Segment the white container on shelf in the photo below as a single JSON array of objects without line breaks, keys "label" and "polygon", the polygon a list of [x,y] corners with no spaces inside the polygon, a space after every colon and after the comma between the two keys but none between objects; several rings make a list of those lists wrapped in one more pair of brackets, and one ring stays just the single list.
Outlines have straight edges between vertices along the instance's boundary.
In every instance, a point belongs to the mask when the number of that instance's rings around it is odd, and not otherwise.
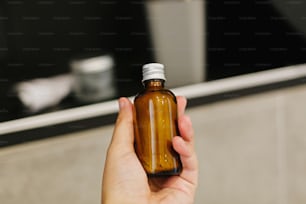
[{"label": "white container on shelf", "polygon": [[76,99],[83,103],[87,103],[100,101],[106,99],[111,99],[116,95],[116,91],[114,83],[113,69],[114,65],[114,61],[112,57],[108,55],[101,56],[93,57],[90,58],[73,60],[70,65],[73,73],[74,78],[73,89]]}]

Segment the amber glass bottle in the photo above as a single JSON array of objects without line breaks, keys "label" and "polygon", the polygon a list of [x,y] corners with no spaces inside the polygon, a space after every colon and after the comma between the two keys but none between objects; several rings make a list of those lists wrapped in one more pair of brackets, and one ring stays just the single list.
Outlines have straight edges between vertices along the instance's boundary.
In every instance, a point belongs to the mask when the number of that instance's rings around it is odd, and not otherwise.
[{"label": "amber glass bottle", "polygon": [[169,90],[164,88],[165,77],[164,74],[164,67],[162,64],[154,63],[143,65],[143,78],[144,90],[137,95],[134,101],[135,111],[135,145],[136,153],[146,172],[150,176],[161,176],[178,175],[182,170],[182,165],[178,153],[176,153],[172,146],[172,140],[174,136],[179,135],[177,123],[177,104],[175,95]]}]

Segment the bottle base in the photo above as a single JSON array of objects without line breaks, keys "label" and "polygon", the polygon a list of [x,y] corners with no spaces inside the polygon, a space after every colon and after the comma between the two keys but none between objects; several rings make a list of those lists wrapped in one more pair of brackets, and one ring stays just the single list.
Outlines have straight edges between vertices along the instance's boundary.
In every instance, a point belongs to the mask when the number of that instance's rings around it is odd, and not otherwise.
[{"label": "bottle base", "polygon": [[180,175],[182,171],[179,169],[173,169],[175,170],[161,171],[152,173],[148,173],[147,171],[147,176],[150,177],[163,177],[176,176]]}]

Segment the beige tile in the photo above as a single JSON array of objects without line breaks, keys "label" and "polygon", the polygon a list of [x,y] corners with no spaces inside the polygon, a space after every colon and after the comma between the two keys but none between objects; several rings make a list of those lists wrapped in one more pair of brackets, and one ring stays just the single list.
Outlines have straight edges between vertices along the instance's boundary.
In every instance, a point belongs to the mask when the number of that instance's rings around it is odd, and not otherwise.
[{"label": "beige tile", "polygon": [[301,86],[294,89],[288,91],[285,96],[285,108],[286,128],[287,158],[286,162],[287,166],[287,173],[288,197],[289,203],[300,204],[306,203],[306,86]]},{"label": "beige tile", "polygon": [[1,183],[0,188],[0,193],[1,203],[10,204],[24,203],[35,204],[55,204],[64,204],[71,203],[75,204],[94,203],[100,203],[101,178],[106,149],[110,139],[112,127],[107,127],[80,133],[41,141],[13,147],[6,150],[0,150],[0,179]]},{"label": "beige tile", "polygon": [[260,95],[214,104],[208,106],[191,109],[187,113],[191,115],[196,133],[196,145],[200,163],[200,187],[197,192],[196,203],[209,203],[220,204],[218,203],[239,204],[251,203],[258,204],[273,204],[277,202],[277,151],[276,142],[277,140],[275,120],[276,111],[275,108],[275,96],[271,93],[264,96]]}]

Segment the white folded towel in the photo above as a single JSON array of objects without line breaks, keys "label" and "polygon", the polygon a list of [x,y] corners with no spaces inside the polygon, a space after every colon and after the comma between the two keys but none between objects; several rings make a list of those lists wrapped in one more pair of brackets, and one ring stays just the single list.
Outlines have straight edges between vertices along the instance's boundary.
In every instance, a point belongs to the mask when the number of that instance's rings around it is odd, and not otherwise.
[{"label": "white folded towel", "polygon": [[15,86],[15,90],[19,98],[23,104],[30,112],[34,113],[43,109],[49,107],[56,105],[71,92],[72,89],[73,79],[72,75],[68,74],[60,75],[48,78],[41,78],[28,81],[20,82]]}]

